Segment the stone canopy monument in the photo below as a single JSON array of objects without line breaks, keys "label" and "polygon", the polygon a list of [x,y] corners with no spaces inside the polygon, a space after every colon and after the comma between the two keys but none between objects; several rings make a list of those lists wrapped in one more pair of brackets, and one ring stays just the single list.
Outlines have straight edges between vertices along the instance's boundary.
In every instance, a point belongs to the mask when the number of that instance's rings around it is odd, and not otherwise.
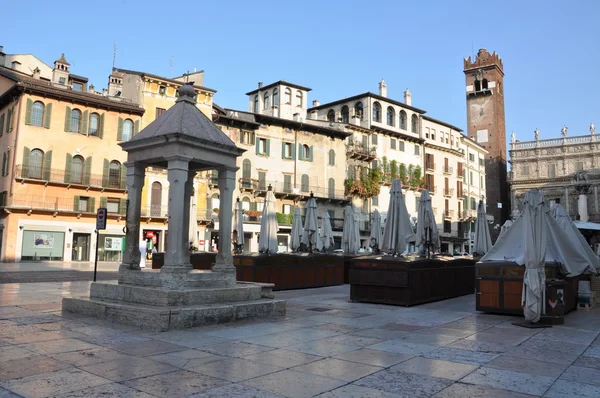
[{"label": "stone canopy monument", "polygon": [[[274,300],[271,284],[237,282],[231,251],[233,203],[237,157],[244,152],[196,107],[196,93],[190,82],[180,88],[176,104],[128,141],[120,144],[128,154],[128,160],[125,164],[127,171],[128,204],[126,216],[126,247],[119,270],[118,283],[91,283],[89,298],[64,298],[62,305],[63,311],[81,314],[158,331],[177,329],[250,318],[285,314],[286,304],[284,300]],[[211,271],[193,270],[190,260],[189,243],[190,208],[195,173],[205,170],[218,170],[220,201],[219,224],[219,253]],[[141,255],[139,250],[141,199],[145,176],[145,169],[150,166],[168,169],[169,187],[168,214],[168,239],[164,265],[160,270],[142,270],[139,265]]]}]

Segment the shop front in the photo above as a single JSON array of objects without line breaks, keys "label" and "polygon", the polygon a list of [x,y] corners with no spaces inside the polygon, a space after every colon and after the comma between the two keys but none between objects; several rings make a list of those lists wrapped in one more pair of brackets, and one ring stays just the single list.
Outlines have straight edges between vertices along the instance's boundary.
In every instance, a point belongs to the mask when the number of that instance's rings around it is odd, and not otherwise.
[{"label": "shop front", "polygon": [[60,230],[38,230],[33,227],[25,227],[22,236],[21,261],[37,261],[41,260],[56,261],[63,261],[64,257],[65,237],[65,233],[64,229]]},{"label": "shop front", "polygon": [[98,250],[98,261],[113,262],[121,262],[125,246],[125,236],[123,235],[113,234],[109,233],[99,235]]},{"label": "shop front", "polygon": [[142,232],[142,236],[146,243],[146,251],[145,255],[147,260],[152,260],[152,256],[154,253],[161,252],[161,235],[166,231],[144,229]]}]

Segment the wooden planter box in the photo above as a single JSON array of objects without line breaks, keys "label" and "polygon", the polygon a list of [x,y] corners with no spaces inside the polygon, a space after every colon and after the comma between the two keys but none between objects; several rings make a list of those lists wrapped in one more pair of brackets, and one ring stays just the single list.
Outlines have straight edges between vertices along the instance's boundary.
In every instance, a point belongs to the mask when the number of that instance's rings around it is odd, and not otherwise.
[{"label": "wooden planter box", "polygon": [[[217,253],[212,253],[202,252],[200,253],[194,253],[190,255],[190,261],[194,269],[201,270],[211,270],[212,266],[215,262]],[[152,269],[160,269],[164,264],[164,253],[154,253],[152,257]]]},{"label": "wooden planter box", "polygon": [[[480,311],[513,315],[523,315],[521,302],[522,298],[523,280],[525,268],[513,262],[493,262],[476,263],[476,309]],[[559,264],[548,263],[545,270],[547,280],[554,279],[564,280],[567,284],[564,288],[564,310],[565,314],[575,309],[577,304],[577,294],[579,277],[569,278],[561,278],[559,274]]]},{"label": "wooden planter box", "polygon": [[351,262],[350,272],[351,300],[356,301],[410,306],[469,294],[473,294],[475,286],[475,260],[466,258],[408,259],[379,256],[369,256],[355,259]]}]

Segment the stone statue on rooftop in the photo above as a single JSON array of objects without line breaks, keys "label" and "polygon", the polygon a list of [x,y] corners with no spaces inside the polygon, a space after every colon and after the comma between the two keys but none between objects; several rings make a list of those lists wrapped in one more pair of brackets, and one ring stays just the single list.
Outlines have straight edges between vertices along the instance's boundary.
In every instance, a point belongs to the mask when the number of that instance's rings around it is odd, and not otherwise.
[{"label": "stone statue on rooftop", "polygon": [[561,130],[561,133],[562,137],[566,137],[567,136],[568,128],[565,124]]},{"label": "stone statue on rooftop", "polygon": [[540,136],[540,132],[538,128],[537,127],[534,131],[535,139],[537,141],[539,140]]},{"label": "stone statue on rooftop", "polygon": [[594,123],[590,123],[590,127],[589,128],[590,132],[592,135],[595,134],[595,127]]},{"label": "stone statue on rooftop", "polygon": [[516,142],[516,135],[514,131],[513,131],[511,135],[511,143],[515,144],[514,143]]}]

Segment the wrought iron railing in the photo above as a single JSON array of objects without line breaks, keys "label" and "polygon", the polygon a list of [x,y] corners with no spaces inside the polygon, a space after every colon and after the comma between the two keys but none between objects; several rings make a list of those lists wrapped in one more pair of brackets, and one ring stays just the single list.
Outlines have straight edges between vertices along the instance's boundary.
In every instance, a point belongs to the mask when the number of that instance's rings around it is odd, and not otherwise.
[{"label": "wrought iron railing", "polygon": [[30,179],[58,183],[76,185],[101,187],[115,189],[125,189],[124,179],[120,178],[123,171],[119,169],[118,175],[108,175],[108,176],[82,172],[73,172],[67,173],[66,170],[23,165],[16,165],[14,177],[17,178]]}]

